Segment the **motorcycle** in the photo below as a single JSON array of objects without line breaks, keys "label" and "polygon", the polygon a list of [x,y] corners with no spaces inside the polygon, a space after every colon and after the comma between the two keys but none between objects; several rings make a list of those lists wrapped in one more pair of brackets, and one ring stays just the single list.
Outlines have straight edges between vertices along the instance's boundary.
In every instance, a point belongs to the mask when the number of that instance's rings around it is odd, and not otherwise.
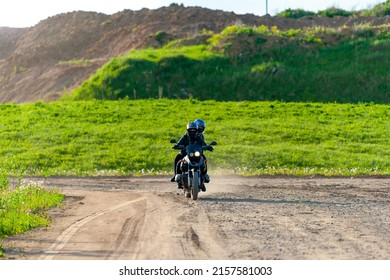
[{"label": "motorcycle", "polygon": [[[180,183],[182,184],[184,193],[187,198],[192,198],[193,200],[197,200],[199,191],[201,190],[204,183],[205,183],[203,175],[207,169],[207,164],[205,159],[203,155],[204,150],[213,150],[212,146],[217,145],[217,143],[213,141],[207,146],[202,146],[196,143],[195,144],[191,144],[186,147],[182,145],[174,145],[173,149],[181,150],[185,150],[186,155],[179,163],[182,174],[176,174],[176,182]],[[177,141],[173,139],[169,142],[177,144]]]}]

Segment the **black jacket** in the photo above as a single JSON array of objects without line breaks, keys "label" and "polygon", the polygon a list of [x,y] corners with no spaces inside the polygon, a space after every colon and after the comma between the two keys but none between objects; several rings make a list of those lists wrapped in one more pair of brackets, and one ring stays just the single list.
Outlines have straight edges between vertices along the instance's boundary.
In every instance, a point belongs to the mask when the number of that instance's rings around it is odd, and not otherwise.
[{"label": "black jacket", "polygon": [[[186,147],[190,144],[194,144],[196,143],[202,146],[208,146],[204,140],[204,138],[199,135],[193,140],[190,140],[189,136],[186,134],[184,134],[179,140],[176,145],[182,145],[185,147]],[[187,155],[186,154],[186,150],[184,149],[180,151],[180,154],[183,156]]]},{"label": "black jacket", "polygon": [[193,140],[191,141],[188,136],[187,134],[184,134],[179,140],[177,143],[177,145],[184,145],[186,147],[190,144],[198,143],[199,145],[203,146],[207,146],[206,141],[205,143],[204,138],[199,135]]}]

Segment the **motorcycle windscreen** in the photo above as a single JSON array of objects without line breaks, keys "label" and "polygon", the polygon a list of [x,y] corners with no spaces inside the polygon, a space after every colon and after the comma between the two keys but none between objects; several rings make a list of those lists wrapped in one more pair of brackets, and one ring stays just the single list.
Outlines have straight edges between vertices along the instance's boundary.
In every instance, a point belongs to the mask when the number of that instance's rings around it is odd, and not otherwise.
[{"label": "motorcycle windscreen", "polygon": [[195,162],[199,162],[202,157],[202,146],[201,146],[198,144],[191,144],[186,147],[186,152],[190,160],[190,161]]}]

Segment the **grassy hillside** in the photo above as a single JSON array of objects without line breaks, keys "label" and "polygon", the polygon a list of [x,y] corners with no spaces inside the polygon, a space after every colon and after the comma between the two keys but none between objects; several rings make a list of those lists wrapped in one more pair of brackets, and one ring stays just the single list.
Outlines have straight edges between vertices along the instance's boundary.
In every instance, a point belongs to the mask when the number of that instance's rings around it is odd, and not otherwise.
[{"label": "grassy hillside", "polygon": [[390,83],[388,72],[390,65],[390,37],[389,26],[374,27],[365,25],[352,28],[326,29],[321,27],[302,30],[281,31],[276,28],[235,26],[228,27],[220,34],[211,34],[205,31],[202,38],[207,38],[201,44],[195,38],[172,42],[160,49],[152,49],[132,51],[126,56],[114,59],[102,68],[71,95],[71,99],[81,100],[100,99],[104,100],[158,98],[164,97],[172,99],[194,97],[200,100],[235,101],[249,100],[254,101],[276,101],[357,103],[362,102],[390,103]]},{"label": "grassy hillside", "polygon": [[28,175],[115,175],[172,174],[172,161],[177,151],[171,149],[170,138],[178,138],[184,133],[187,122],[199,117],[205,119],[207,124],[205,135],[206,141],[218,141],[214,153],[208,153],[211,174],[224,173],[253,174],[283,174],[306,175],[312,174],[339,175],[390,174],[390,127],[390,105],[360,104],[335,104],[268,102],[228,102],[185,100],[143,100],[58,102],[17,105],[12,104],[0,105],[0,164],[2,174],[19,176]]}]

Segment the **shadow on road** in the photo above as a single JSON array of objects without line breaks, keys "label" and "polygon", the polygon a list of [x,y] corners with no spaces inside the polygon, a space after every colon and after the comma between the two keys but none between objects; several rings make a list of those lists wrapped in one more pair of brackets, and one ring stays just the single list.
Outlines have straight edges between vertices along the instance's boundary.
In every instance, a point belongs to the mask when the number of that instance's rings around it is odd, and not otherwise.
[{"label": "shadow on road", "polygon": [[352,203],[345,203],[325,202],[315,201],[293,200],[264,200],[248,198],[210,198],[205,197],[201,198],[202,201],[215,202],[220,202],[241,203],[258,203],[267,204],[265,203],[272,204],[298,204],[317,205],[347,205]]}]

